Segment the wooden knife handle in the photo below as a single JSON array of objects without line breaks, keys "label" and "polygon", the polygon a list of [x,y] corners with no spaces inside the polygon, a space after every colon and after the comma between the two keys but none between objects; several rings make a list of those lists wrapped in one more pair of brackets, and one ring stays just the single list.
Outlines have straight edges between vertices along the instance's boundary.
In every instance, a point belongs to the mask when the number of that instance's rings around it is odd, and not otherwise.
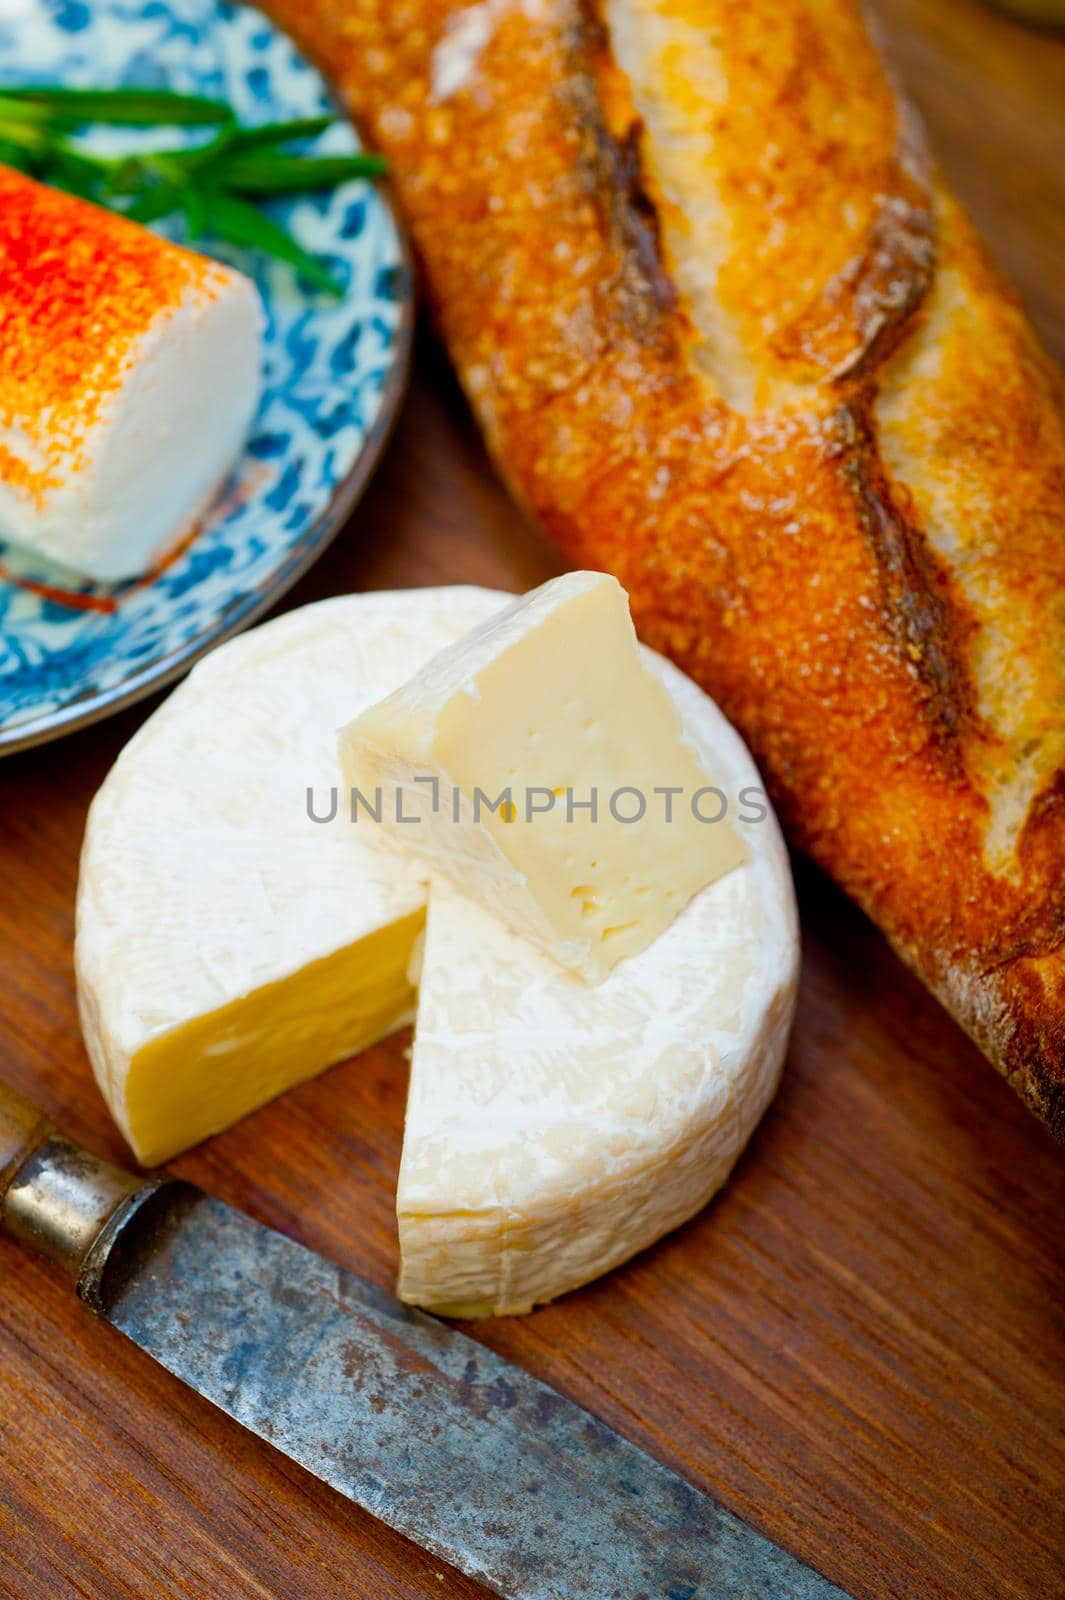
[{"label": "wooden knife handle", "polygon": [[92,1306],[104,1264],[120,1233],[145,1200],[175,1180],[163,1178],[144,1179],[95,1156],[59,1134],[47,1116],[23,1096],[0,1081],[0,1229],[59,1264],[75,1279],[80,1296]]}]

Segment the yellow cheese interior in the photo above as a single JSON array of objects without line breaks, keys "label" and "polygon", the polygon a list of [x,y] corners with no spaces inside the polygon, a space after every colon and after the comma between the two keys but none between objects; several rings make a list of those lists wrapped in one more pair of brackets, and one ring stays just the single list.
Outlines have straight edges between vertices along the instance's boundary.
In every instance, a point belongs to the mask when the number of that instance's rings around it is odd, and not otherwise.
[{"label": "yellow cheese interior", "polygon": [[290,975],[153,1039],[134,1056],[125,1088],[129,1140],[143,1165],[156,1165],[228,1126],[297,1083],[375,1043],[411,1017],[416,997],[407,974],[413,947],[425,919],[424,908],[398,920]]}]

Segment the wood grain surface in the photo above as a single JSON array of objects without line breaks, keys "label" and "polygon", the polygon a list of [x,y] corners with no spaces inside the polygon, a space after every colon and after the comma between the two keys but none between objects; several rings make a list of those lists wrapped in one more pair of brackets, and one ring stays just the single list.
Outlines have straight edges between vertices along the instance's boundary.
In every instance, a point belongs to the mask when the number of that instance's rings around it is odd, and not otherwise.
[{"label": "wood grain surface", "polygon": [[[782,1091],[726,1191],[699,1219],[605,1280],[527,1318],[478,1324],[475,1335],[589,1407],[860,1598],[1058,1600],[1065,1594],[1065,1295],[1062,1154],[855,910],[817,873],[797,862],[805,942],[804,978],[795,1041]],[[82,1310],[50,1270],[0,1240],[0,1595],[28,1600],[81,1595],[95,1600],[474,1596],[483,1592],[351,1506],[218,1414]],[[924,112],[944,166],[1019,285],[1055,355],[1065,359],[1065,40],[1014,25],[973,0],[879,0],[883,36],[897,71]],[[73,905],[81,829],[92,792],[152,704],[0,767],[0,1072],[47,1104],[69,1133],[120,1161],[127,1158],[92,1083],[77,1027],[71,969]],[[393,1205],[406,1081],[401,1037],[303,1087],[177,1163],[182,1175],[381,1284],[390,1284],[397,1264]],[[555,571],[555,560],[495,482],[439,349],[423,337],[411,399],[379,476],[346,532],[286,605],[357,589],[467,580],[521,590]]]}]

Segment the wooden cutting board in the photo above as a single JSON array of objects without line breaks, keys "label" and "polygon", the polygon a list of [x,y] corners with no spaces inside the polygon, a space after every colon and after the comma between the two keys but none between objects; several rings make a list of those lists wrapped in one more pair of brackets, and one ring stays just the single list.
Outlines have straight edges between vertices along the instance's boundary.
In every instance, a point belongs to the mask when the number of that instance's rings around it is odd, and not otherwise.
[{"label": "wooden cutting board", "polygon": [[[607,1279],[527,1318],[479,1324],[476,1336],[569,1393],[860,1598],[1058,1600],[1065,1594],[1065,1296],[1062,1154],[861,917],[821,875],[798,862],[806,961],[797,1029],[783,1089],[725,1193],[697,1220]],[[0,1241],[0,1594],[18,1600],[100,1600],[472,1596],[483,1592],[325,1489],[211,1409],[83,1311],[49,1271]],[[1023,293],[1057,358],[1065,359],[1065,39],[1017,28],[974,0],[880,0],[885,36],[899,73],[926,113],[940,158]],[[78,1032],[71,972],[73,904],[81,829],[91,794],[150,706],[0,767],[0,1071],[45,1101],[71,1134],[120,1161],[125,1155],[93,1086]],[[176,1169],[230,1202],[387,1286],[397,1266],[393,1205],[406,1079],[400,1038],[302,1088],[179,1162]],[[285,604],[357,589],[470,580],[520,591],[557,570],[555,560],[495,482],[441,352],[424,339],[410,402],[380,476],[338,544]]]}]

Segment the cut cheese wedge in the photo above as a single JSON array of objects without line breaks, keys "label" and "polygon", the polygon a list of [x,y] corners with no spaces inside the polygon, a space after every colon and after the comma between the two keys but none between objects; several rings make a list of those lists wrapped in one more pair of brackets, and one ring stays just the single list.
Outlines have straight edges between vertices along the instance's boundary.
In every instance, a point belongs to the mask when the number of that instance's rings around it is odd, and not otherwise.
[{"label": "cut cheese wedge", "polygon": [[[397,1205],[402,1256],[401,1297],[448,1315],[469,1317],[522,1311],[604,1273],[694,1214],[724,1182],[776,1089],[790,1031],[797,978],[798,937],[789,866],[773,819],[752,825],[748,861],[701,892],[651,946],[618,965],[592,989],[442,881],[434,881],[420,969],[420,991]],[[729,794],[759,783],[743,742],[702,692],[676,669],[648,652],[648,664],[666,690],[698,752]]]},{"label": "cut cheese wedge", "polygon": [[639,650],[624,591],[613,576],[576,571],[547,582],[435,657],[406,685],[356,718],[340,735],[340,763],[370,832],[376,820],[392,833],[399,848],[423,859],[525,939],[594,984],[622,960],[650,946],[697,892],[745,859],[745,845],[727,815],[727,799],[685,734],[667,691]]},{"label": "cut cheese wedge", "polygon": [[4,355],[0,370],[0,537],[90,577],[106,583],[141,573],[192,527],[235,461],[259,397],[261,305],[253,283],[234,270],[166,241],[132,222],[0,166],[0,322]]},{"label": "cut cheese wedge", "polygon": [[[75,956],[85,1035],[99,1083],[117,1121],[143,1161],[161,1161],[418,1014],[398,1200],[402,1297],[435,1310],[473,1315],[520,1310],[590,1279],[690,1216],[723,1181],[773,1093],[781,1068],[795,992],[798,941],[791,879],[776,823],[768,813],[745,829],[746,861],[702,891],[646,950],[623,960],[593,989],[443,882],[426,877],[349,816],[336,765],[335,730],[361,699],[368,706],[408,680],[430,657],[507,606],[508,597],[470,588],[342,597],[284,616],[221,648],[198,667],[127,747],[92,805],[83,854]],[[644,651],[696,752],[728,794],[759,785],[750,756],[711,702],[673,667]]]},{"label": "cut cheese wedge", "polygon": [[335,730],[350,712],[352,692],[369,704],[499,603],[474,590],[333,600],[286,616],[227,644],[200,663],[125,749],[92,804],[84,845],[78,897],[76,967],[84,1033],[98,1081],[119,1126],[143,1164],[156,1164],[218,1131],[304,1078],[372,1043],[413,1017],[415,996],[406,976],[413,944],[425,921],[424,880],[349,824],[339,793]]}]

